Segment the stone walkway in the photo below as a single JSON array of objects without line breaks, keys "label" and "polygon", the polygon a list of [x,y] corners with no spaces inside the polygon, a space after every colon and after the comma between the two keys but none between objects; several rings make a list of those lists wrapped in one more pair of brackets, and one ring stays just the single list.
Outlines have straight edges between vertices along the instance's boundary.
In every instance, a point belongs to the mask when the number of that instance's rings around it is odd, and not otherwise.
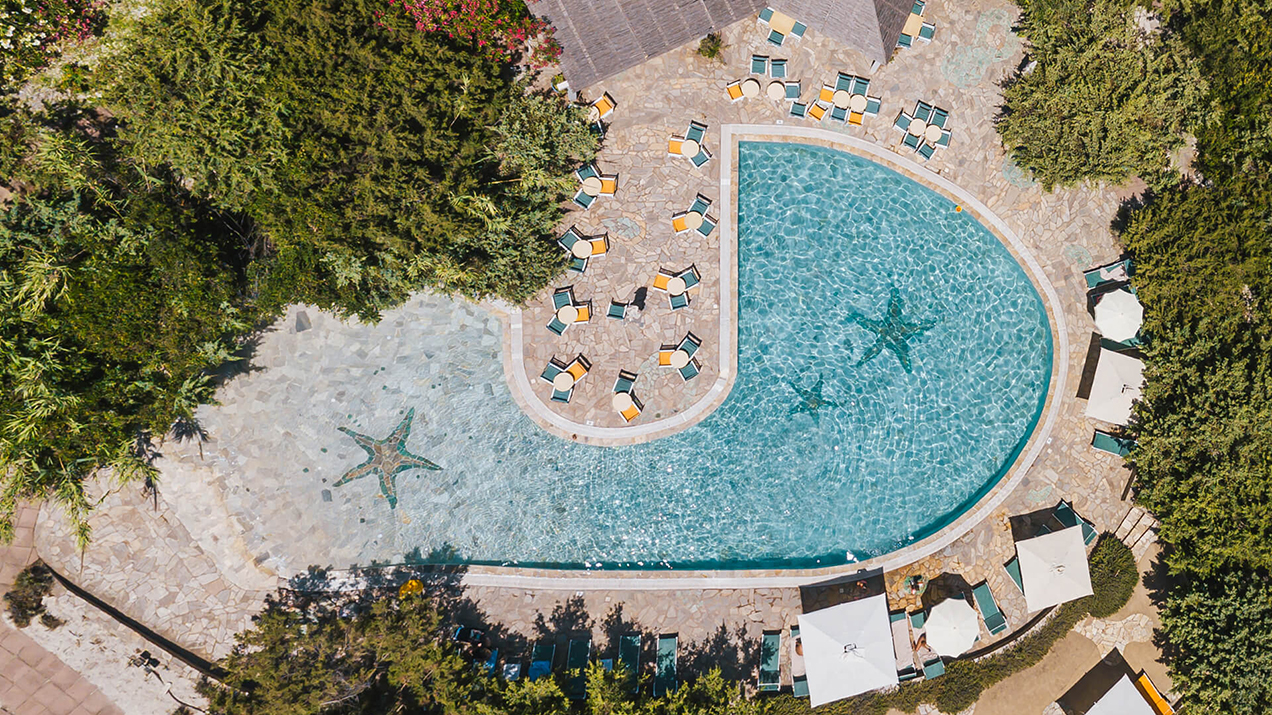
[{"label": "stone walkway", "polygon": [[[222,655],[270,587],[312,566],[363,564],[395,554],[393,538],[410,539],[410,516],[362,507],[376,487],[358,482],[333,489],[331,485],[358,451],[332,439],[332,454],[295,451],[288,445],[346,425],[363,432],[362,420],[389,429],[401,419],[396,406],[375,397],[411,389],[459,390],[446,376],[481,376],[465,387],[476,400],[503,393],[507,386],[487,379],[488,360],[498,361],[499,337],[475,308],[439,313],[435,298],[421,297],[377,326],[342,325],[313,309],[294,308],[262,345],[261,371],[230,380],[219,396],[223,404],[200,412],[212,438],[202,446],[166,444],[159,510],[131,491],[110,496],[94,516],[95,540],[81,561],[56,517],[47,513],[38,537],[41,556],[124,611],[194,651]],[[1092,330],[1081,271],[1117,258],[1120,249],[1108,226],[1126,192],[1101,186],[1044,193],[1006,159],[992,123],[1000,101],[999,84],[1023,58],[1018,39],[1009,31],[1016,12],[1007,0],[974,0],[964,3],[928,3],[928,14],[938,27],[935,41],[906,50],[872,75],[871,93],[883,95],[882,114],[844,132],[890,148],[897,144],[891,118],[919,98],[950,110],[954,139],[927,166],[977,196],[1026,243],[1061,296],[1069,333],[1070,392],[1060,395],[1060,419],[1030,471],[993,514],[936,554],[886,576],[893,607],[906,606],[899,582],[909,574],[952,575],[972,585],[986,580],[1014,629],[1028,620],[1023,598],[1001,568],[1013,553],[1010,519],[1053,507],[1062,497],[1101,531],[1119,531],[1132,508],[1121,496],[1129,476],[1120,459],[1090,448],[1093,424],[1074,395]],[[800,122],[786,115],[786,105],[759,99],[730,104],[722,97],[726,82],[745,76],[752,51],[789,58],[789,77],[804,80],[805,95],[840,71],[867,75],[869,62],[811,32],[800,44],[774,51],[749,20],[726,29],[724,64],[710,64],[686,46],[628,71],[587,92],[607,91],[619,102],[598,165],[603,173],[620,173],[620,194],[573,218],[585,234],[608,229],[614,249],[580,276],[562,278],[602,316],[557,338],[546,331],[551,291],[537,297],[526,312],[528,366],[584,351],[596,367],[640,371],[649,416],[690,403],[715,377],[706,372],[687,386],[644,363],[658,344],[691,330],[704,338],[704,351],[715,343],[710,261],[714,239],[683,241],[671,236],[670,213],[687,207],[698,191],[715,200],[717,159],[698,170],[666,156],[666,138],[695,118],[711,126],[706,145],[715,152],[720,123]],[[804,605],[800,590],[747,588],[597,589],[580,580],[545,589],[469,585],[463,593],[485,617],[529,643],[560,607],[562,625],[583,624],[601,644],[606,616],[617,603],[648,633],[679,631],[685,644],[714,643],[717,652],[745,654],[762,630],[787,628]],[[609,297],[625,300],[638,285],[647,285],[659,264],[674,269],[698,263],[705,285],[692,307],[672,314],[654,292],[643,317],[622,324],[602,317]],[[422,332],[447,328],[476,325],[464,364],[436,365],[413,340]],[[612,421],[607,396],[613,377],[601,371],[566,409],[577,420]],[[432,519],[448,519],[453,496],[442,486],[429,486],[420,505]],[[259,385],[282,372],[287,374],[284,412]],[[461,448],[438,436],[430,437],[423,457]],[[499,538],[470,523],[464,539]],[[1152,527],[1135,515],[1136,544]],[[557,576],[557,571],[523,570],[526,575]],[[493,569],[472,567],[470,574],[490,574]],[[321,328],[329,342],[311,341]]]},{"label": "stone walkway", "polygon": [[[0,712],[15,715],[122,715],[122,711],[94,686],[65,664],[55,655],[46,651],[19,629],[13,627],[6,617],[0,619]],[[9,545],[0,545],[0,593],[6,592],[12,587],[19,572],[36,559],[34,533],[39,509],[23,506],[17,513],[15,540]]]}]

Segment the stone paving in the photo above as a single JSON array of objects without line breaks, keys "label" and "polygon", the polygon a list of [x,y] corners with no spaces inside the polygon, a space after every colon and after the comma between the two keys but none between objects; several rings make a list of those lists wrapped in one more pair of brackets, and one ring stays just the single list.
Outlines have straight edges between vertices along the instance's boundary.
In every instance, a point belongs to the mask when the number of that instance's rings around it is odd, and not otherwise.
[{"label": "stone paving", "polygon": [[[666,140],[694,118],[711,126],[705,144],[715,153],[720,123],[802,122],[786,116],[786,105],[756,99],[729,104],[722,94],[727,81],[744,77],[751,52],[789,58],[788,75],[804,81],[804,96],[837,73],[870,74],[868,61],[810,32],[801,43],[779,50],[766,45],[752,20],[727,28],[724,64],[711,64],[685,46],[624,73],[585,93],[608,92],[619,102],[598,165],[603,173],[619,173],[619,193],[570,218],[586,234],[608,229],[614,249],[580,276],[564,276],[555,286],[573,284],[579,299],[592,299],[596,318],[558,338],[547,332],[551,291],[536,298],[526,310],[528,367],[582,352],[592,360],[594,373],[562,414],[581,421],[618,425],[608,403],[613,372],[620,367],[638,372],[648,420],[693,402],[714,378],[704,359],[704,374],[688,384],[647,364],[657,346],[692,330],[704,339],[704,351],[717,342],[712,263],[717,238],[693,241],[671,235],[670,213],[687,207],[698,191],[717,201],[718,157],[699,170],[666,155]],[[283,479],[269,480],[264,460],[316,465],[317,455],[292,453],[262,435],[314,433],[315,415],[280,413],[268,394],[254,391],[260,373],[232,379],[219,395],[223,405],[200,413],[211,435],[202,455],[194,445],[167,445],[162,463],[165,504],[156,512],[126,492],[106,500],[95,517],[95,540],[81,560],[49,513],[41,524],[40,554],[99,594],[121,600],[120,608],[186,646],[212,655],[223,653],[232,630],[245,624],[264,590],[310,565],[365,563],[401,525],[395,516],[360,513],[340,488],[282,483],[301,476],[294,467]],[[1031,470],[994,513],[940,552],[885,577],[892,607],[909,606],[899,582],[911,573],[957,575],[971,585],[986,579],[1013,628],[1027,621],[1023,599],[1001,568],[1013,552],[1009,518],[1052,507],[1063,497],[1100,530],[1116,531],[1131,507],[1121,497],[1129,475],[1119,459],[1089,447],[1094,424],[1083,416],[1085,403],[1073,397],[1093,325],[1087,312],[1082,270],[1115,259],[1120,250],[1108,223],[1129,191],[1093,186],[1045,194],[1006,159],[992,123],[1000,101],[999,83],[1022,59],[1019,42],[1010,32],[1015,10],[1006,0],[975,0],[963,4],[929,3],[927,12],[938,28],[935,41],[899,52],[894,61],[872,73],[871,93],[883,96],[882,112],[860,127],[836,129],[890,148],[898,144],[891,118],[919,98],[950,110],[954,141],[927,166],[975,195],[1023,239],[1061,296],[1069,332],[1069,394],[1060,394],[1060,418]],[[660,589],[595,589],[567,578],[551,590],[471,585],[465,591],[493,621],[530,639],[536,622],[577,591],[588,616],[599,623],[616,602],[651,632],[679,631],[683,642],[701,643],[722,627],[739,650],[761,630],[788,627],[803,606],[798,589]],[[375,358],[419,329],[401,316],[429,316],[415,309],[376,327],[350,325],[331,332],[332,341],[318,346],[296,336],[297,308],[275,330],[296,345],[259,362],[263,372],[293,370],[310,376],[287,384],[288,396],[329,402],[322,429],[360,420],[395,425],[398,412],[355,390],[368,384]],[[621,323],[603,318],[609,298],[626,300],[662,266],[679,270],[692,262],[703,273],[703,287],[690,308],[671,313],[662,294],[651,292],[643,315]],[[344,515],[329,523],[284,498],[289,490],[310,489],[313,498]],[[473,361],[498,360],[498,336],[471,346]],[[332,354],[363,361],[366,369],[325,362]],[[335,319],[309,309],[305,319],[317,326]],[[491,395],[507,386],[483,383],[471,388]],[[447,501],[435,501],[435,518],[445,518]],[[403,388],[386,380],[384,392]]]},{"label": "stone paving", "polygon": [[[122,711],[94,685],[64,663],[57,655],[46,650],[25,633],[11,624],[6,616],[0,619],[0,712],[15,715],[122,715]],[[8,591],[13,585],[18,573],[37,558],[33,537],[39,510],[33,507],[20,507],[17,514],[15,540],[7,545],[0,545],[0,593]],[[41,628],[36,623],[28,628]]]}]

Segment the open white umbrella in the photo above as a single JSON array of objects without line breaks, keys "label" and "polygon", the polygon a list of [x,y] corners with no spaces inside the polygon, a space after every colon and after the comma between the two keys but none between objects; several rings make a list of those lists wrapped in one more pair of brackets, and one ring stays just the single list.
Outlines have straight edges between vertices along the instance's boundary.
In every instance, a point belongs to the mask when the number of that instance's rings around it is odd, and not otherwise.
[{"label": "open white umbrella", "polygon": [[1115,290],[1103,295],[1096,304],[1094,312],[1096,325],[1103,337],[1120,342],[1124,342],[1133,338],[1138,334],[1143,322],[1143,309],[1135,295],[1126,290]]},{"label": "open white umbrella", "polygon": [[1016,543],[1024,593],[1028,610],[1031,612],[1093,594],[1081,525],[1079,525]]},{"label": "open white umbrella", "polygon": [[932,608],[926,623],[927,643],[938,654],[952,657],[960,655],[970,649],[979,635],[979,620],[975,611],[963,598],[948,598]]},{"label": "open white umbrella", "polygon": [[1143,362],[1123,354],[1101,348],[1086,410],[1088,417],[1124,426],[1129,422],[1133,402],[1140,398],[1143,381]]},{"label": "open white umbrella", "polygon": [[1154,710],[1135,685],[1125,674],[1087,711],[1087,715],[1156,715]]},{"label": "open white umbrella", "polygon": [[872,690],[894,685],[898,682],[885,594],[849,602],[798,616],[811,706],[816,706]]}]

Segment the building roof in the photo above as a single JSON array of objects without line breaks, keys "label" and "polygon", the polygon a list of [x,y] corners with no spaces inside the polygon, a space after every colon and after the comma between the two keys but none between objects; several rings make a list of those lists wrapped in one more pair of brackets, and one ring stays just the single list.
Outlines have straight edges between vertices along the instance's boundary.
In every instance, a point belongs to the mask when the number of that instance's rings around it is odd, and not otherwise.
[{"label": "building roof", "polygon": [[813,30],[857,49],[872,60],[887,61],[913,4],[909,0],[755,0],[531,0],[530,12],[547,18],[556,29],[555,37],[562,45],[562,72],[575,89],[584,88],[754,14],[768,5],[795,18]]}]

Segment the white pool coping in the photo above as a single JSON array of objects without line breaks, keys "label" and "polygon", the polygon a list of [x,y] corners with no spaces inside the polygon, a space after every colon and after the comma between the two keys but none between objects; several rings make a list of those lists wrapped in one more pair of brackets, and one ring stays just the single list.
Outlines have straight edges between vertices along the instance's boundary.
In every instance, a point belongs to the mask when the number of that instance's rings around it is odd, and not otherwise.
[{"label": "white pool coping", "polygon": [[[1042,419],[1009,474],[971,508],[937,533],[893,552],[860,562],[815,569],[762,569],[739,571],[646,570],[640,571],[555,570],[512,567],[472,566],[461,578],[465,586],[515,587],[531,590],[669,590],[805,586],[861,571],[898,569],[946,548],[988,517],[1014,491],[1043,450],[1058,419],[1069,376],[1069,341],[1064,313],[1058,294],[1034,255],[1007,224],[970,193],[906,156],[864,140],[823,129],[802,126],[728,124],[722,126],[719,154],[721,200],[727,208],[721,215],[721,376],[707,396],[679,415],[645,425],[622,428],[577,427],[593,431],[632,437],[639,428],[650,427],[643,435],[677,424],[692,424],[721,403],[711,403],[711,396],[721,397],[732,384],[732,369],[725,378],[724,364],[736,365],[736,283],[737,235],[734,223],[737,209],[733,186],[733,163],[738,141],[746,135],[760,140],[775,138],[808,139],[828,143],[891,168],[956,200],[1002,241],[1027,270],[1044,297],[1053,332],[1052,377]],[[519,310],[507,312],[513,336],[513,371],[517,389],[530,388],[520,353],[523,337]],[[533,393],[524,402],[538,414],[537,407],[565,425],[577,425],[550,411]]]}]

